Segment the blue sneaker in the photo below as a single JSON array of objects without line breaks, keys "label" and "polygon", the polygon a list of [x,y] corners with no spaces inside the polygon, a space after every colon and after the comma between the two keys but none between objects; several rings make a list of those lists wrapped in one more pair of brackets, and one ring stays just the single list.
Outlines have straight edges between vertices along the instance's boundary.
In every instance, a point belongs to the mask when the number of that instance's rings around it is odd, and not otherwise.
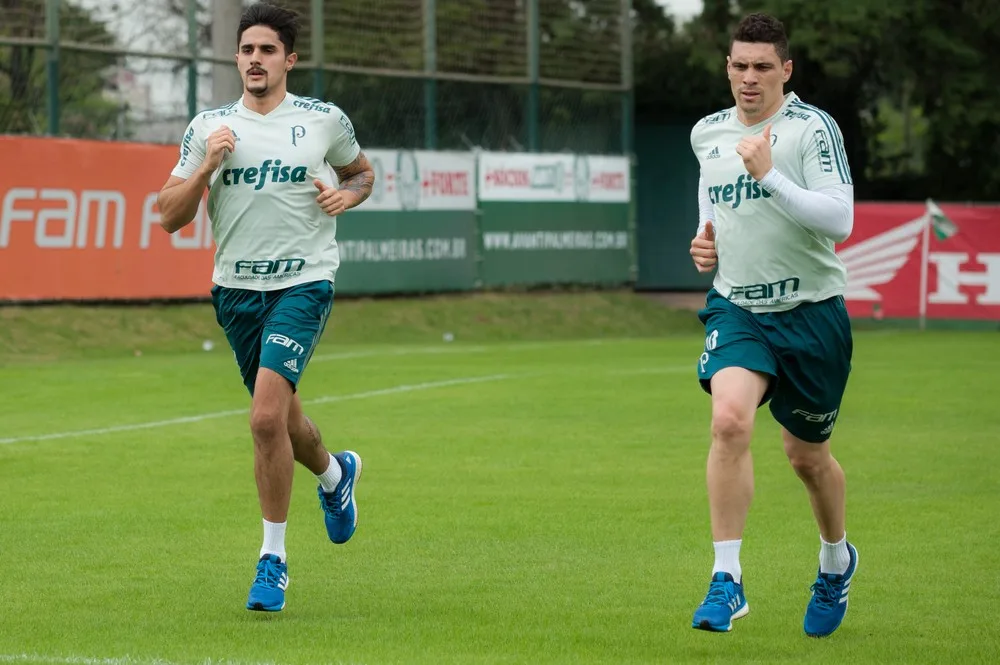
[{"label": "blue sneaker", "polygon": [[269,554],[261,557],[257,565],[255,580],[251,586],[247,604],[247,610],[274,612],[281,611],[285,604],[285,591],[289,582],[287,571],[287,566],[277,555]]},{"label": "blue sneaker", "polygon": [[804,620],[804,630],[809,637],[824,637],[833,633],[841,624],[848,608],[848,594],[851,581],[857,570],[858,562],[858,553],[855,547],[848,542],[847,546],[850,554],[850,564],[845,574],[819,573],[811,589],[813,594],[807,607]]},{"label": "blue sneaker", "polygon": [[731,630],[733,620],[747,615],[750,610],[743,591],[743,585],[735,582],[731,574],[723,572],[717,572],[713,576],[708,593],[705,599],[695,612],[692,623],[692,628],[716,632],[727,632]]},{"label": "blue sneaker", "polygon": [[318,491],[321,506],[325,514],[325,523],[328,535],[332,542],[338,544],[346,543],[354,534],[357,524],[357,507],[354,495],[354,490],[362,472],[362,463],[359,455],[351,451],[345,451],[334,455],[342,470],[342,478],[333,492],[326,493],[320,485]]}]

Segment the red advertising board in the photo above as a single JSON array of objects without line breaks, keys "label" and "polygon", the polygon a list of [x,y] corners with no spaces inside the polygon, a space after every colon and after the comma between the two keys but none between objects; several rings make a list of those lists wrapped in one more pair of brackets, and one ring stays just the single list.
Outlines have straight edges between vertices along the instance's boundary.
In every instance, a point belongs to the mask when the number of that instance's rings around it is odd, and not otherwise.
[{"label": "red advertising board", "polygon": [[859,318],[918,318],[921,308],[923,266],[926,262],[926,318],[934,319],[1000,320],[1000,206],[985,206],[938,204],[957,229],[957,233],[944,239],[931,230],[928,203],[856,203],[853,234],[837,251],[848,269],[848,284],[845,296],[850,314]]},{"label": "red advertising board", "polygon": [[156,196],[178,158],[177,146],[0,136],[0,300],[148,299],[207,296],[211,287],[214,247],[204,202],[194,222],[176,234],[169,235],[160,227]]}]

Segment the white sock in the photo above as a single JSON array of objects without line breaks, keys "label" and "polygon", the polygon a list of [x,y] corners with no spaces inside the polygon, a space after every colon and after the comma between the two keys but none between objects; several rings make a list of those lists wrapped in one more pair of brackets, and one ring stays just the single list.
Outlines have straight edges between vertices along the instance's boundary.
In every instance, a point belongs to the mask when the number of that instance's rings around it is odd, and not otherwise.
[{"label": "white sock", "polygon": [[821,548],[819,560],[821,573],[844,574],[847,570],[850,564],[850,553],[847,546],[846,533],[844,537],[836,543],[828,543],[821,537]]},{"label": "white sock", "polygon": [[742,539],[737,540],[719,541],[713,543],[715,551],[715,561],[712,573],[721,572],[725,572],[731,574],[736,583],[741,583],[742,572],[739,560],[739,555]]},{"label": "white sock", "polygon": [[267,554],[274,554],[278,556],[282,562],[286,562],[285,539],[285,534],[287,522],[275,523],[270,522],[265,519],[263,522],[264,531],[263,544],[260,551],[260,556],[262,557]]},{"label": "white sock", "polygon": [[342,470],[339,462],[331,454],[329,457],[329,465],[326,471],[317,477],[325,493],[330,493],[335,490],[342,477]]}]

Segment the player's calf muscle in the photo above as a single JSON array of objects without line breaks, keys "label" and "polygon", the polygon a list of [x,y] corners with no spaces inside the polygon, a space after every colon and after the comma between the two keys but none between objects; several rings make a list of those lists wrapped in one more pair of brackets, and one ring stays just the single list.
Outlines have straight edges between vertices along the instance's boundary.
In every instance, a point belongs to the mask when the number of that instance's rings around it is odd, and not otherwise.
[{"label": "player's calf muscle", "polygon": [[296,421],[291,416],[288,425],[288,432],[294,446],[303,450],[314,447],[319,447],[322,443],[322,437],[316,425],[306,416],[303,413]]},{"label": "player's calf muscle", "polygon": [[295,460],[317,474],[323,473],[328,465],[329,453],[323,445],[321,435],[315,424],[303,414],[297,421],[290,420],[288,424],[288,431],[292,446]]}]

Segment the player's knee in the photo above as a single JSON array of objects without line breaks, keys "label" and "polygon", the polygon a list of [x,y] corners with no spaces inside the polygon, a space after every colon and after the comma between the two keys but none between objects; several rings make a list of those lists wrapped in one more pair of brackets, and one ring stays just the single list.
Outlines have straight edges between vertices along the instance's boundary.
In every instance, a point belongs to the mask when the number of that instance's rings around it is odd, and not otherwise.
[{"label": "player's knee", "polygon": [[278,438],[287,431],[286,418],[279,409],[264,405],[255,404],[251,410],[250,425],[251,431],[256,441],[269,441]]},{"label": "player's knee", "polygon": [[785,452],[791,466],[800,478],[809,478],[817,476],[823,473],[830,461],[830,456],[828,448],[819,444],[810,444],[796,443],[792,444],[786,441],[785,446]]},{"label": "player's knee", "polygon": [[712,431],[713,444],[723,445],[727,447],[739,449],[748,446],[752,433],[754,415],[753,411],[742,408],[738,405],[727,401],[721,401],[713,404]]}]

